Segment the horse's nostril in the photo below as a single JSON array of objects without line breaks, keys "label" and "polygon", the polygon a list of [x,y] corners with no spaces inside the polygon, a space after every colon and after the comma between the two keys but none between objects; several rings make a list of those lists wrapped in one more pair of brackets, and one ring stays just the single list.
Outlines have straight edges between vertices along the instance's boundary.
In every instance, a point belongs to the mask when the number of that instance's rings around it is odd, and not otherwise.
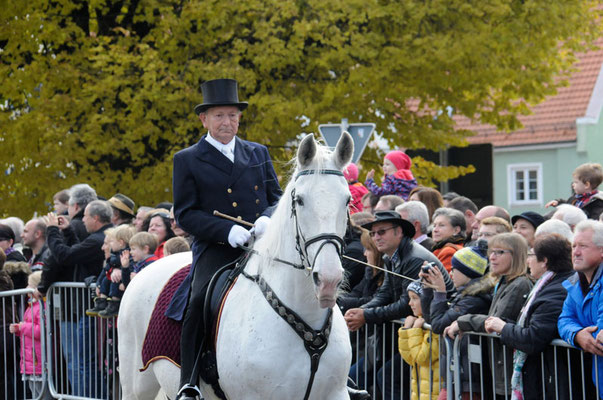
[{"label": "horse's nostril", "polygon": [[314,282],[315,285],[318,286],[319,286],[320,282],[320,280],[318,272],[314,272],[312,275]]}]

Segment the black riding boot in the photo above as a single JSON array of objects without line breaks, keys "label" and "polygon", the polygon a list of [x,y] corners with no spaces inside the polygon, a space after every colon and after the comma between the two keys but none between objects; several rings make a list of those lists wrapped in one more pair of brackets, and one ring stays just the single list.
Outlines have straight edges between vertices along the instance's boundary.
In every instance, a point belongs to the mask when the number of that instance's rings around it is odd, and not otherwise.
[{"label": "black riding boot", "polygon": [[347,390],[350,397],[350,400],[370,400],[370,395],[367,391],[363,390],[358,390],[356,384],[352,379],[348,377],[348,383]]}]

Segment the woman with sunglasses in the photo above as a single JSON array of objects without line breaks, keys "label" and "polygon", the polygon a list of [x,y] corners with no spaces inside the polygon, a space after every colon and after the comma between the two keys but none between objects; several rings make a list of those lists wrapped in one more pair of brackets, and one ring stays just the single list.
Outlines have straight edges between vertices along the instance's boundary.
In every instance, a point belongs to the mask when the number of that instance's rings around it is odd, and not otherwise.
[{"label": "woman with sunglasses", "polygon": [[[487,315],[479,314],[469,314],[461,316],[443,332],[453,339],[458,334],[459,330],[465,332],[486,332],[485,321],[491,316],[498,317],[507,321],[517,321],[520,311],[533,285],[532,281],[527,274],[527,264],[528,246],[526,240],[517,233],[503,233],[493,237],[489,243],[488,253],[490,265],[490,275],[498,280],[494,288],[493,299]],[[511,395],[510,378],[512,374],[513,363],[512,350],[509,346],[505,348],[499,340],[488,341],[489,354],[488,359],[492,363],[491,367],[494,372],[494,380],[493,387],[497,396]]]},{"label": "woman with sunglasses", "polygon": [[[555,357],[559,358],[563,356],[560,351],[556,356],[554,348],[546,346],[554,339],[559,338],[557,323],[567,292],[562,283],[573,274],[571,243],[559,234],[549,234],[536,238],[533,251],[528,256],[531,276],[537,281],[521,311],[517,323],[507,322],[498,317],[489,317],[485,322],[486,332],[501,334],[501,341],[506,345],[515,349],[512,357],[513,371],[511,381],[513,394],[518,398],[529,399],[542,399],[569,398],[567,378],[567,371],[558,371],[555,367]],[[546,397],[543,397],[541,382],[545,382]],[[541,354],[544,350],[544,362],[541,368]],[[557,360],[558,368],[566,364]],[[544,377],[542,372],[544,367]]]}]

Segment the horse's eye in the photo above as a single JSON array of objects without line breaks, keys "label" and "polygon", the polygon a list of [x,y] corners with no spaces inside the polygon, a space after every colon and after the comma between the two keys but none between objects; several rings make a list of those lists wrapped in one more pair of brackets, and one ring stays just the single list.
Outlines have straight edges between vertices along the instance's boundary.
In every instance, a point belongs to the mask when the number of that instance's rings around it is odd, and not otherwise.
[{"label": "horse's eye", "polygon": [[296,196],[295,200],[296,202],[299,206],[303,206],[304,205],[303,200],[301,196]]},{"label": "horse's eye", "polygon": [[346,201],[346,205],[349,205],[351,201],[351,196],[349,196]]}]

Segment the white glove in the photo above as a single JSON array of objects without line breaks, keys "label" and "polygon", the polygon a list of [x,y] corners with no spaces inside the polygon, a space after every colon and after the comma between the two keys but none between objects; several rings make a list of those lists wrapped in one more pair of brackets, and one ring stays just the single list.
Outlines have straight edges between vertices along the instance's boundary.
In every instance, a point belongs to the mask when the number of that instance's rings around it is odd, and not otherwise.
[{"label": "white glove", "polygon": [[238,225],[233,225],[228,235],[228,241],[230,245],[234,248],[236,248],[240,245],[244,244],[251,238],[251,233],[246,229]]},{"label": "white glove", "polygon": [[271,222],[270,218],[266,216],[260,216],[254,223],[255,227],[251,229],[250,233],[254,233],[256,237],[257,238],[258,238],[264,234],[269,226]]}]

